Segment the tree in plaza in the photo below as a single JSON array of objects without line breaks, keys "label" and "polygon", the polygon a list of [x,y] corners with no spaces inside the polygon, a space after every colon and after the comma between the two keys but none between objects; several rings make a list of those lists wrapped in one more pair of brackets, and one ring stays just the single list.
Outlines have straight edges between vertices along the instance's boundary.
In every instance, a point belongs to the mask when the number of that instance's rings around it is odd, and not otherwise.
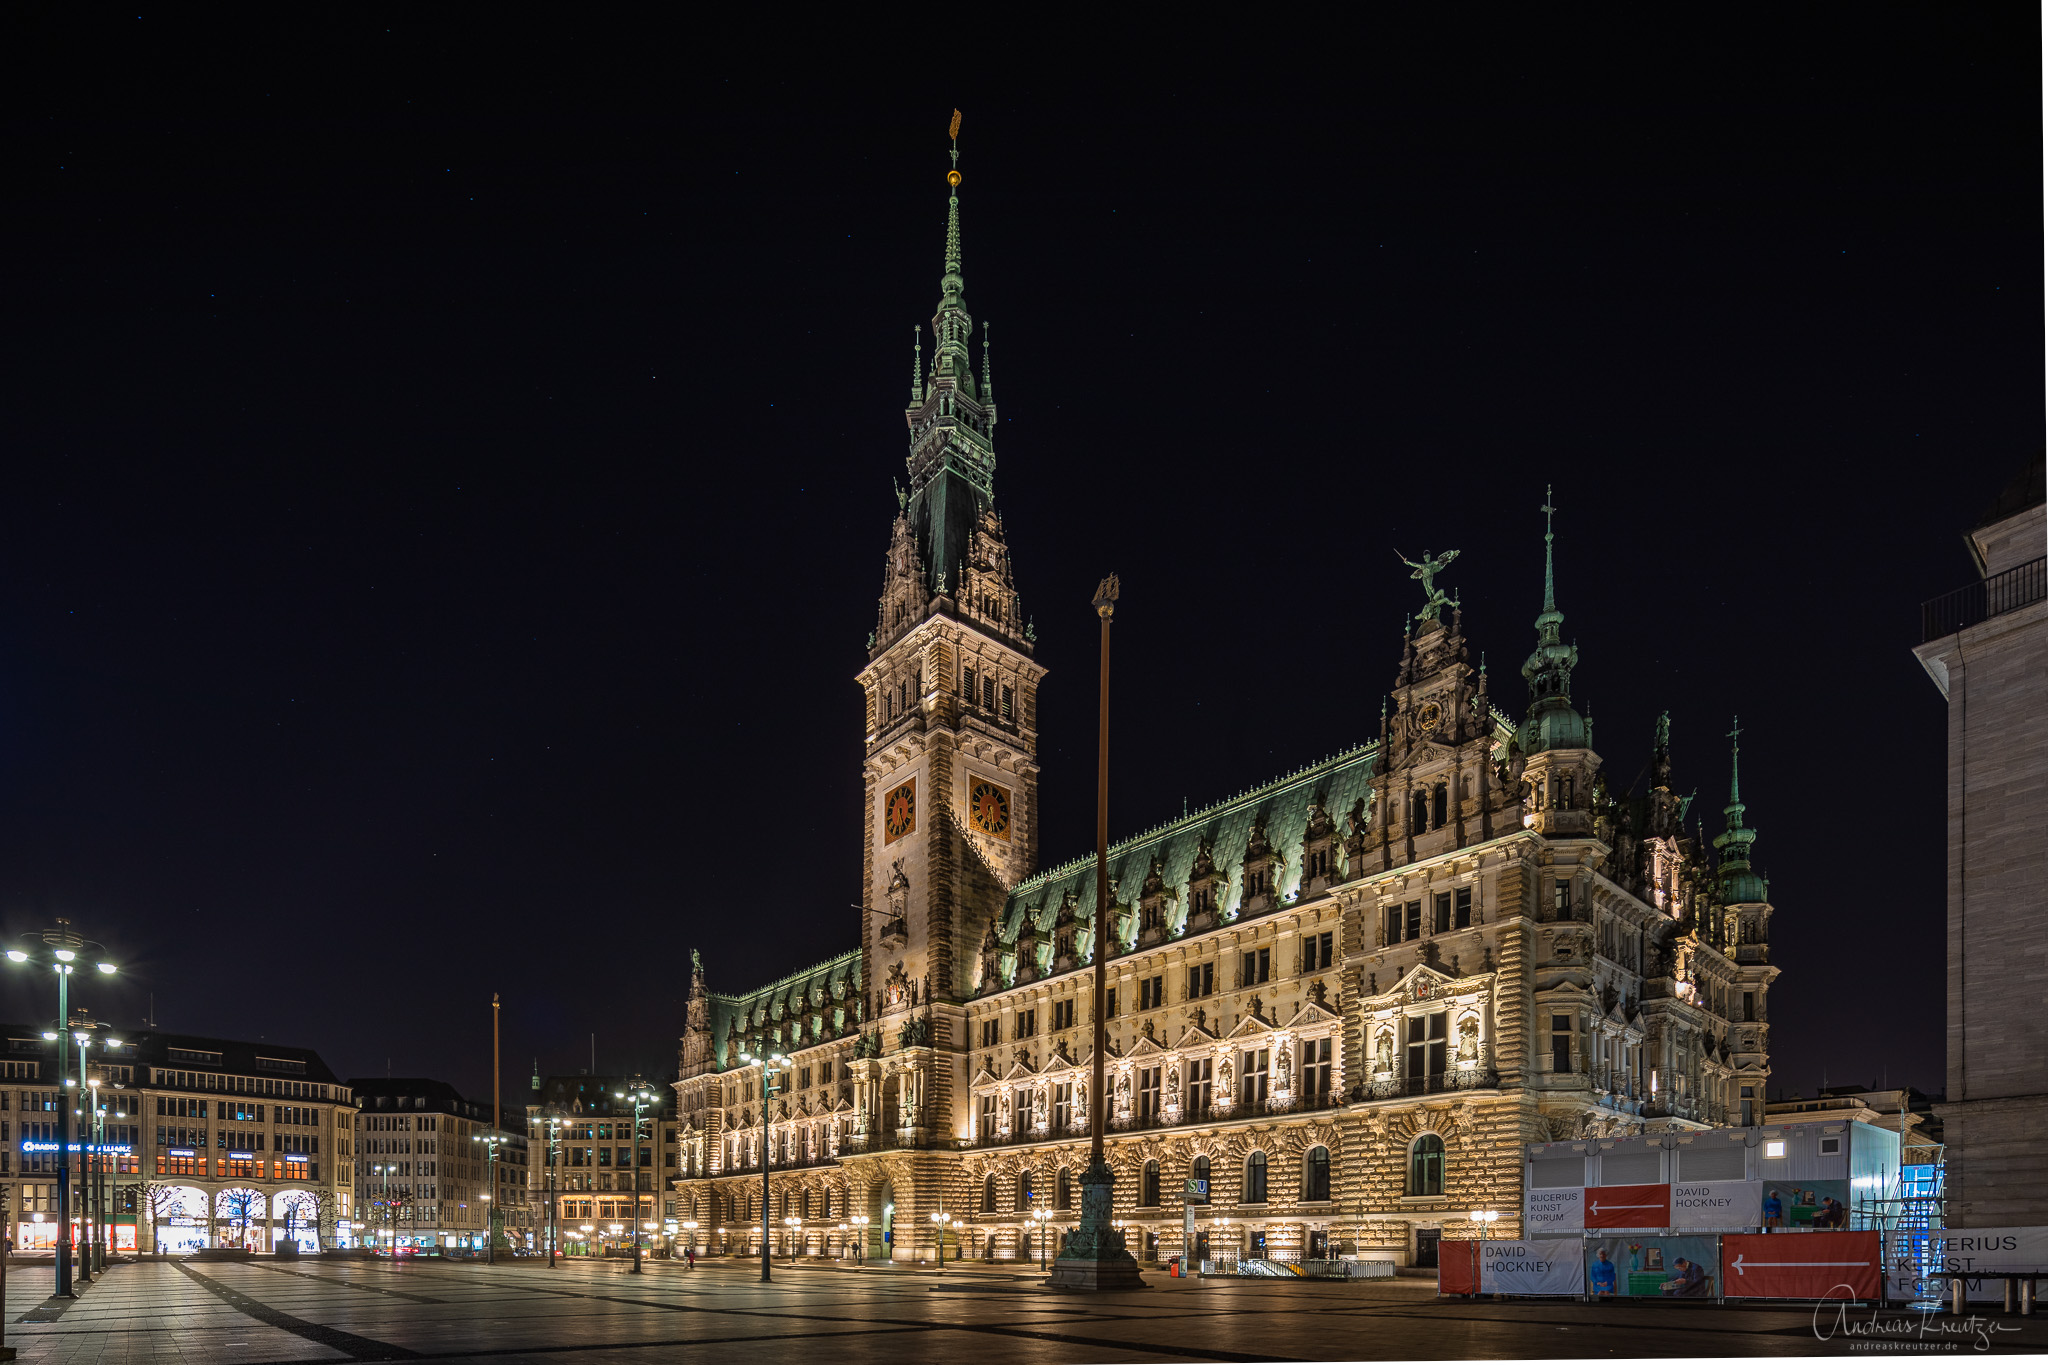
[{"label": "tree in plaza", "polygon": [[335,1191],[316,1188],[291,1191],[279,1197],[279,1206],[285,1220],[285,1238],[296,1241],[296,1230],[302,1225],[312,1225],[317,1243],[322,1249],[326,1248],[326,1231],[335,1221],[338,1203]]},{"label": "tree in plaza", "polygon": [[216,1198],[216,1206],[219,1217],[238,1229],[237,1245],[248,1249],[250,1230],[254,1224],[264,1218],[268,1205],[268,1197],[260,1190],[243,1187],[223,1190]]},{"label": "tree in plaza", "polygon": [[161,1229],[173,1217],[185,1211],[186,1193],[183,1188],[161,1181],[144,1179],[133,1186],[138,1214],[146,1217],[152,1230],[151,1250],[161,1252]]}]

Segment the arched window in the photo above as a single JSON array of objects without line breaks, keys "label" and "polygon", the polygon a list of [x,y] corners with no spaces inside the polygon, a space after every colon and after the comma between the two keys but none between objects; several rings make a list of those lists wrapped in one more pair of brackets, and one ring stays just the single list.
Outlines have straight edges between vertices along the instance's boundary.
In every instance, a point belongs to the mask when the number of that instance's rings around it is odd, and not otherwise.
[{"label": "arched window", "polygon": [[1443,1191],[1444,1157],[1444,1143],[1440,1136],[1433,1133],[1425,1133],[1416,1139],[1410,1149],[1408,1192],[1409,1196],[1441,1195]]},{"label": "arched window", "polygon": [[811,1203],[811,1191],[807,1189],[801,1192],[799,1215],[805,1220],[809,1220],[812,1216]]},{"label": "arched window", "polygon": [[1197,1196],[1190,1196],[1189,1203],[1209,1204],[1212,1200],[1211,1194],[1206,1192],[1210,1190],[1210,1160],[1207,1155],[1196,1156],[1193,1163],[1191,1173],[1193,1179],[1202,1182],[1205,1193]]},{"label": "arched window", "polygon": [[1069,1210],[1073,1207],[1072,1200],[1072,1180],[1069,1168],[1061,1167],[1056,1176],[1056,1207],[1062,1210]]},{"label": "arched window", "polygon": [[1143,1207],[1157,1207],[1160,1203],[1160,1168],[1158,1160],[1148,1160],[1145,1164],[1142,1175],[1139,1202]]},{"label": "arched window", "polygon": [[997,1197],[995,1176],[991,1174],[984,1178],[982,1194],[982,1213],[996,1213],[996,1203]]},{"label": "arched window", "polygon": [[1246,1159],[1244,1171],[1244,1190],[1241,1203],[1265,1203],[1267,1199],[1267,1159],[1264,1152],[1255,1150]]},{"label": "arched window", "polygon": [[1308,1152],[1305,1160],[1303,1198],[1308,1201],[1327,1201],[1331,1198],[1330,1189],[1330,1153],[1326,1146],[1316,1146]]},{"label": "arched window", "polygon": [[1020,1212],[1028,1212],[1032,1206],[1033,1186],[1032,1172],[1027,1168],[1019,1173],[1015,1209]]}]

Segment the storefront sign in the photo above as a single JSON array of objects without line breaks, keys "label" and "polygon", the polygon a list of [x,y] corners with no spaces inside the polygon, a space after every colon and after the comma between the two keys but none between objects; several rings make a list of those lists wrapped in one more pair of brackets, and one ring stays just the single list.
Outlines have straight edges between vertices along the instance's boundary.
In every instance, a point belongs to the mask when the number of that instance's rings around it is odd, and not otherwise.
[{"label": "storefront sign", "polygon": [[181,1158],[191,1158],[196,1156],[196,1149],[188,1148],[167,1148],[167,1156]]},{"label": "storefront sign", "polygon": [[1803,1234],[1736,1234],[1721,1238],[1722,1294],[1728,1297],[1812,1299],[1835,1298],[1876,1299],[1881,1278],[1879,1233],[1871,1232],[1815,1232]]},{"label": "storefront sign", "polygon": [[1762,1227],[1762,1181],[1676,1182],[1671,1187],[1671,1226],[1680,1229],[1708,1231],[1739,1231]]},{"label": "storefront sign", "polygon": [[82,1144],[74,1142],[62,1147],[54,1142],[22,1141],[21,1150],[27,1153],[43,1153],[60,1151],[128,1155],[132,1153],[132,1146],[125,1144]]},{"label": "storefront sign", "polygon": [[1439,1245],[1439,1293],[1475,1293],[1538,1296],[1576,1296],[1581,1292],[1580,1243],[1568,1240],[1520,1241],[1487,1241],[1446,1242]]},{"label": "storefront sign", "polygon": [[1585,1190],[1586,1208],[1584,1223],[1585,1228],[1661,1228],[1671,1226],[1671,1186],[1664,1184],[1589,1187]]},{"label": "storefront sign", "polygon": [[1523,1232],[1532,1237],[1552,1233],[1581,1231],[1586,1225],[1584,1215],[1584,1197],[1587,1191],[1580,1187],[1530,1189],[1525,1193]]}]

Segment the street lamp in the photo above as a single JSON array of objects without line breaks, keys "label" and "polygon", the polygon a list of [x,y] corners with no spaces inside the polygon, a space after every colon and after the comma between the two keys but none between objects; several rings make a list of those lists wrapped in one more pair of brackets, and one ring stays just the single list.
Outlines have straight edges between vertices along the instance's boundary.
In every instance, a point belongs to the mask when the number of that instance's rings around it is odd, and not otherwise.
[{"label": "street lamp", "polygon": [[[105,952],[104,945],[83,938],[71,926],[68,918],[58,917],[53,928],[22,935],[23,947],[7,951],[6,958],[15,965],[32,963],[49,967],[58,978],[58,1029],[53,1040],[58,1044],[57,1072],[67,1089],[74,1084],[68,1076],[67,1038],[64,1031],[69,1025],[68,984],[82,957],[97,958]],[[70,1101],[61,1101],[58,1107],[58,1242],[55,1259],[55,1297],[73,1297],[70,1228]],[[111,961],[95,961],[99,973],[111,976],[117,969]]]},{"label": "street lamp", "polygon": [[1491,1224],[1498,1221],[1501,1215],[1498,1211],[1488,1210],[1476,1210],[1469,1213],[1468,1218],[1479,1225],[1482,1244],[1487,1240],[1487,1233]]},{"label": "street lamp", "polygon": [[560,1140],[562,1121],[559,1115],[548,1119],[549,1139],[546,1157],[549,1229],[548,1246],[548,1268],[556,1268],[556,1244],[561,1237],[559,1197],[557,1191],[557,1172],[560,1162],[561,1145]]},{"label": "street lamp", "polygon": [[595,1228],[590,1224],[581,1224],[582,1239],[585,1244],[585,1256],[593,1255],[591,1245]]},{"label": "street lamp", "polygon": [[1042,1272],[1046,1270],[1046,1253],[1047,1225],[1052,1215],[1052,1209],[1042,1206],[1031,1211],[1030,1217],[1037,1221],[1040,1230],[1038,1237],[1040,1247]]},{"label": "street lamp", "polygon": [[[483,1144],[487,1152],[487,1187],[495,1194],[496,1189],[495,1172],[500,1146],[510,1141],[510,1135],[502,1132],[492,1131],[487,1133],[473,1136],[471,1141]],[[491,1194],[483,1197],[491,1206],[487,1211],[487,1264],[495,1265],[495,1244],[498,1239],[498,1230],[501,1214]]]},{"label": "street lamp", "polygon": [[[685,1220],[680,1224],[687,1237],[686,1248],[690,1253],[694,1253],[695,1241],[695,1233],[699,1225],[695,1220]],[[686,1267],[693,1269],[693,1254],[686,1257]]]},{"label": "street lamp", "polygon": [[389,1176],[397,1170],[395,1164],[384,1164],[380,1163],[371,1165],[372,1172],[381,1176],[381,1195],[380,1202],[384,1208],[387,1225],[387,1253],[395,1256],[395,1215],[389,1197]]},{"label": "street lamp", "polygon": [[857,1264],[864,1264],[867,1239],[867,1227],[872,1221],[871,1216],[863,1214],[852,1215],[849,1221],[854,1225],[857,1251]]},{"label": "street lamp", "polygon": [[615,1091],[615,1098],[631,1101],[634,1116],[633,1137],[633,1170],[631,1178],[634,1211],[633,1215],[634,1229],[632,1274],[642,1273],[639,1204],[640,1176],[640,1128],[643,1111],[659,1104],[659,1096],[643,1082],[635,1081],[630,1090]]},{"label": "street lamp", "polygon": [[798,1246],[802,1221],[800,1217],[792,1215],[787,1217],[783,1220],[789,1229],[791,1265],[795,1265],[798,1254]]},{"label": "street lamp", "polygon": [[773,1093],[773,1073],[789,1065],[789,1059],[778,1051],[763,1057],[744,1051],[739,1054],[743,1064],[761,1066],[761,1105],[762,1233],[762,1259],[761,1278],[764,1283],[771,1281],[770,1192],[770,1168],[772,1149],[769,1115],[769,1103]]},{"label": "street lamp", "polygon": [[945,1264],[944,1251],[944,1236],[947,1225],[947,1215],[942,1211],[931,1213],[930,1218],[935,1227],[935,1239],[937,1246],[937,1259],[939,1272],[943,1273]]}]

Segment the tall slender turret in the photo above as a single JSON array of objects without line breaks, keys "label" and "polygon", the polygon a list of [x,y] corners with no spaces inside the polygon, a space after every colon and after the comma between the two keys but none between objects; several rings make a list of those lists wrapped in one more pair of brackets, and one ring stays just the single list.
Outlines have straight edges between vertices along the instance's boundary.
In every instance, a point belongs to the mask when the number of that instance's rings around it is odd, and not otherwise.
[{"label": "tall slender turret", "polygon": [[1578,661],[1576,646],[1563,643],[1560,630],[1564,617],[1556,606],[1554,582],[1554,534],[1551,519],[1556,509],[1550,504],[1550,489],[1546,486],[1546,503],[1540,510],[1546,515],[1544,593],[1542,610],[1535,622],[1539,643],[1521,669],[1530,690],[1529,706],[1520,739],[1523,752],[1532,754],[1550,749],[1589,747],[1586,723],[1570,704],[1571,672]]},{"label": "tall slender turret", "polygon": [[1739,736],[1741,731],[1737,717],[1728,736],[1731,740],[1731,778],[1729,803],[1723,808],[1727,826],[1712,842],[1720,856],[1719,876],[1723,902],[1729,905],[1768,901],[1768,884],[1752,867],[1751,848],[1757,833],[1744,824],[1746,808],[1740,797],[1739,778]]}]

